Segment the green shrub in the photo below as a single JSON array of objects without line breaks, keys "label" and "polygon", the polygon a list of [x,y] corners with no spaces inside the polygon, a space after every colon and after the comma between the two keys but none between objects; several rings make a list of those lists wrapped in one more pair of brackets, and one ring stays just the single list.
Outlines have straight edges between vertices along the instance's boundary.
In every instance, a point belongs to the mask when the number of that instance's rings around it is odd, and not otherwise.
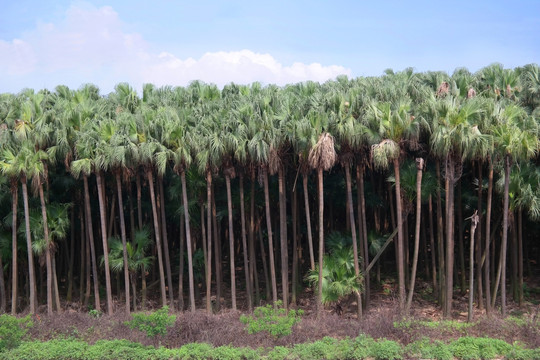
[{"label": "green shrub", "polygon": [[383,339],[376,342],[372,349],[372,355],[378,360],[397,360],[403,358],[403,350],[402,346],[398,343],[390,340]]},{"label": "green shrub", "polygon": [[463,337],[451,343],[451,348],[454,356],[460,359],[468,360],[477,359],[491,359],[508,353],[512,350],[512,346],[499,339],[483,338]]},{"label": "green shrub", "polygon": [[255,308],[253,315],[240,315],[240,321],[247,325],[246,329],[250,335],[262,331],[266,331],[275,337],[279,337],[292,334],[292,326],[301,321],[301,317],[304,313],[303,310],[287,310],[281,306],[282,302],[277,300],[275,307],[269,304],[263,307],[259,307]]},{"label": "green shrub", "polygon": [[409,358],[433,359],[440,360],[452,360],[453,356],[452,352],[449,346],[438,340],[433,342],[428,338],[424,338],[409,344],[406,348],[406,352]]},{"label": "green shrub", "polygon": [[5,314],[0,316],[0,352],[14,348],[18,346],[21,342],[23,338],[26,334],[29,328],[33,326],[30,315],[19,319],[15,317],[10,315]]},{"label": "green shrub", "polygon": [[266,356],[267,359],[272,360],[294,359],[299,359],[294,357],[289,357],[290,349],[286,347],[282,346],[276,346],[271,350],[270,350]]},{"label": "green shrub", "polygon": [[354,349],[351,358],[357,360],[365,359],[369,357],[372,357],[373,349],[376,343],[374,339],[364,334],[359,335],[354,341],[353,346]]},{"label": "green shrub", "polygon": [[151,314],[141,313],[136,313],[132,315],[132,320],[125,323],[132,329],[137,329],[141,331],[146,332],[147,336],[154,337],[158,335],[162,335],[162,336],[167,334],[167,328],[172,326],[176,320],[176,315],[168,315],[169,307],[165,306]]}]

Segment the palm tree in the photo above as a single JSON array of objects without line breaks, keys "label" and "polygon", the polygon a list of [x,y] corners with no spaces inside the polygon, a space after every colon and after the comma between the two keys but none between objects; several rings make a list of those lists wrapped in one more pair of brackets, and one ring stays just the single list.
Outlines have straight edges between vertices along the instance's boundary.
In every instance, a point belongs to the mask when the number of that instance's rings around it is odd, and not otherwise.
[{"label": "palm tree", "polygon": [[462,160],[470,157],[475,158],[485,156],[489,148],[489,137],[481,133],[478,128],[478,124],[484,111],[483,104],[479,99],[462,100],[456,96],[451,95],[441,98],[432,97],[431,104],[433,117],[430,141],[432,150],[436,156],[443,158],[445,163],[446,221],[446,254],[445,263],[446,267],[445,276],[446,283],[443,313],[445,317],[451,316],[453,287],[454,247],[454,185],[461,176],[461,164]]},{"label": "palm tree", "polygon": [[368,126],[376,143],[372,146],[371,155],[375,166],[382,169],[387,168],[392,162],[394,170],[397,226],[398,232],[398,240],[396,245],[397,259],[399,292],[398,292],[400,308],[403,312],[405,308],[405,275],[404,252],[403,218],[402,203],[400,180],[400,165],[401,153],[406,146],[416,149],[421,127],[421,120],[410,113],[411,102],[405,96],[392,103],[388,102],[383,102],[370,104],[367,113]]},{"label": "palm tree", "polygon": [[310,151],[308,160],[311,167],[317,170],[318,178],[319,211],[319,270],[318,293],[318,314],[322,314],[323,298],[322,280],[323,272],[324,237],[323,215],[324,209],[323,171],[331,170],[336,161],[337,155],[334,148],[334,139],[332,135],[326,132],[322,132],[317,142]]},{"label": "palm tree", "polygon": [[[500,120],[493,130],[495,149],[503,162],[504,171],[503,220],[503,229],[501,245],[501,258],[499,272],[501,275],[501,311],[503,316],[506,316],[506,263],[508,224],[509,206],[509,196],[510,170],[513,162],[520,159],[529,159],[536,155],[538,148],[538,126],[534,120],[528,116],[524,109],[517,105],[510,104],[502,109]],[[495,299],[496,291],[496,287],[492,301]]]}]

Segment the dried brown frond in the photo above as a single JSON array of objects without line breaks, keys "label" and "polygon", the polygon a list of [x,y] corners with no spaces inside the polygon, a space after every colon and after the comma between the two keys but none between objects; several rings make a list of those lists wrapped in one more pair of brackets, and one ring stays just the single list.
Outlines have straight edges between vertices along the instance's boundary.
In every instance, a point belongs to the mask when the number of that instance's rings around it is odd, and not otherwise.
[{"label": "dried brown frond", "polygon": [[348,166],[353,162],[354,158],[354,154],[350,151],[343,152],[345,153],[340,154],[339,159],[340,163],[343,167]]},{"label": "dried brown frond", "polygon": [[467,98],[470,99],[476,96],[476,91],[472,87],[468,90],[467,94]]},{"label": "dried brown frond", "polygon": [[437,97],[442,97],[446,96],[449,92],[449,89],[450,87],[448,82],[445,81],[441,83],[437,91]]},{"label": "dried brown frond", "polygon": [[316,144],[310,151],[308,158],[309,165],[314,169],[321,169],[326,171],[332,168],[337,160],[337,156],[336,152],[334,148],[334,140],[333,136],[328,133],[323,133],[319,138]]}]

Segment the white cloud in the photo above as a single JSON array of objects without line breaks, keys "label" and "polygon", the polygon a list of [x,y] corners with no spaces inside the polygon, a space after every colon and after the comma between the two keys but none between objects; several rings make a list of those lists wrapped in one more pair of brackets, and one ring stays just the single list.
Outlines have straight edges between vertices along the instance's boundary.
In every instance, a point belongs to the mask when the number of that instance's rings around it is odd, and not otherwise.
[{"label": "white cloud", "polygon": [[25,87],[39,88],[45,86],[51,88],[59,84],[77,87],[84,83],[91,82],[101,87],[103,92],[111,91],[116,83],[126,81],[139,89],[143,83],[149,82],[158,85],[186,85],[191,81],[199,79],[222,86],[230,82],[241,83],[250,83],[256,81],[281,85],[305,80],[324,81],[342,74],[350,75],[352,71],[341,66],[324,66],[318,63],[308,64],[296,62],[289,66],[283,65],[270,54],[260,54],[249,50],[209,52],[197,59],[191,58],[181,59],[169,52],[153,53],[149,51],[150,45],[140,34],[125,31],[125,25],[111,6],[97,7],[84,3],[78,3],[67,9],[64,20],[57,24],[49,23],[38,23],[36,28],[24,34],[21,38],[8,41],[0,40],[0,77],[4,79],[0,87],[0,91],[17,91]]}]

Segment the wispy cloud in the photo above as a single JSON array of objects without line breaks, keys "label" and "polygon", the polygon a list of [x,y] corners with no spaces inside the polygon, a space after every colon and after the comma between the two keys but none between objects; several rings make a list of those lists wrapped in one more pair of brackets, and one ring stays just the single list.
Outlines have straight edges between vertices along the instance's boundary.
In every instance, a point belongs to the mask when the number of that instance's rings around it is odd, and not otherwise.
[{"label": "wispy cloud", "polygon": [[199,58],[182,59],[165,49],[160,52],[150,50],[153,46],[138,33],[124,30],[128,27],[121,19],[118,13],[110,5],[98,8],[86,3],[78,3],[67,10],[62,21],[58,23],[40,23],[33,29],[22,34],[20,38],[14,39],[0,40],[0,76],[3,80],[0,86],[0,91],[17,91],[25,87],[53,87],[62,83],[74,88],[84,83],[94,83],[102,88],[103,92],[111,91],[116,83],[126,81],[138,88],[144,83],[149,82],[158,85],[186,85],[191,81],[198,79],[221,86],[230,82],[249,83],[256,81],[281,85],[306,80],[323,81],[334,78],[341,74],[351,75],[351,70],[337,65],[325,66],[317,63],[307,64],[298,62],[288,65],[282,64],[270,54],[261,54],[249,50],[210,52],[206,53]]}]

